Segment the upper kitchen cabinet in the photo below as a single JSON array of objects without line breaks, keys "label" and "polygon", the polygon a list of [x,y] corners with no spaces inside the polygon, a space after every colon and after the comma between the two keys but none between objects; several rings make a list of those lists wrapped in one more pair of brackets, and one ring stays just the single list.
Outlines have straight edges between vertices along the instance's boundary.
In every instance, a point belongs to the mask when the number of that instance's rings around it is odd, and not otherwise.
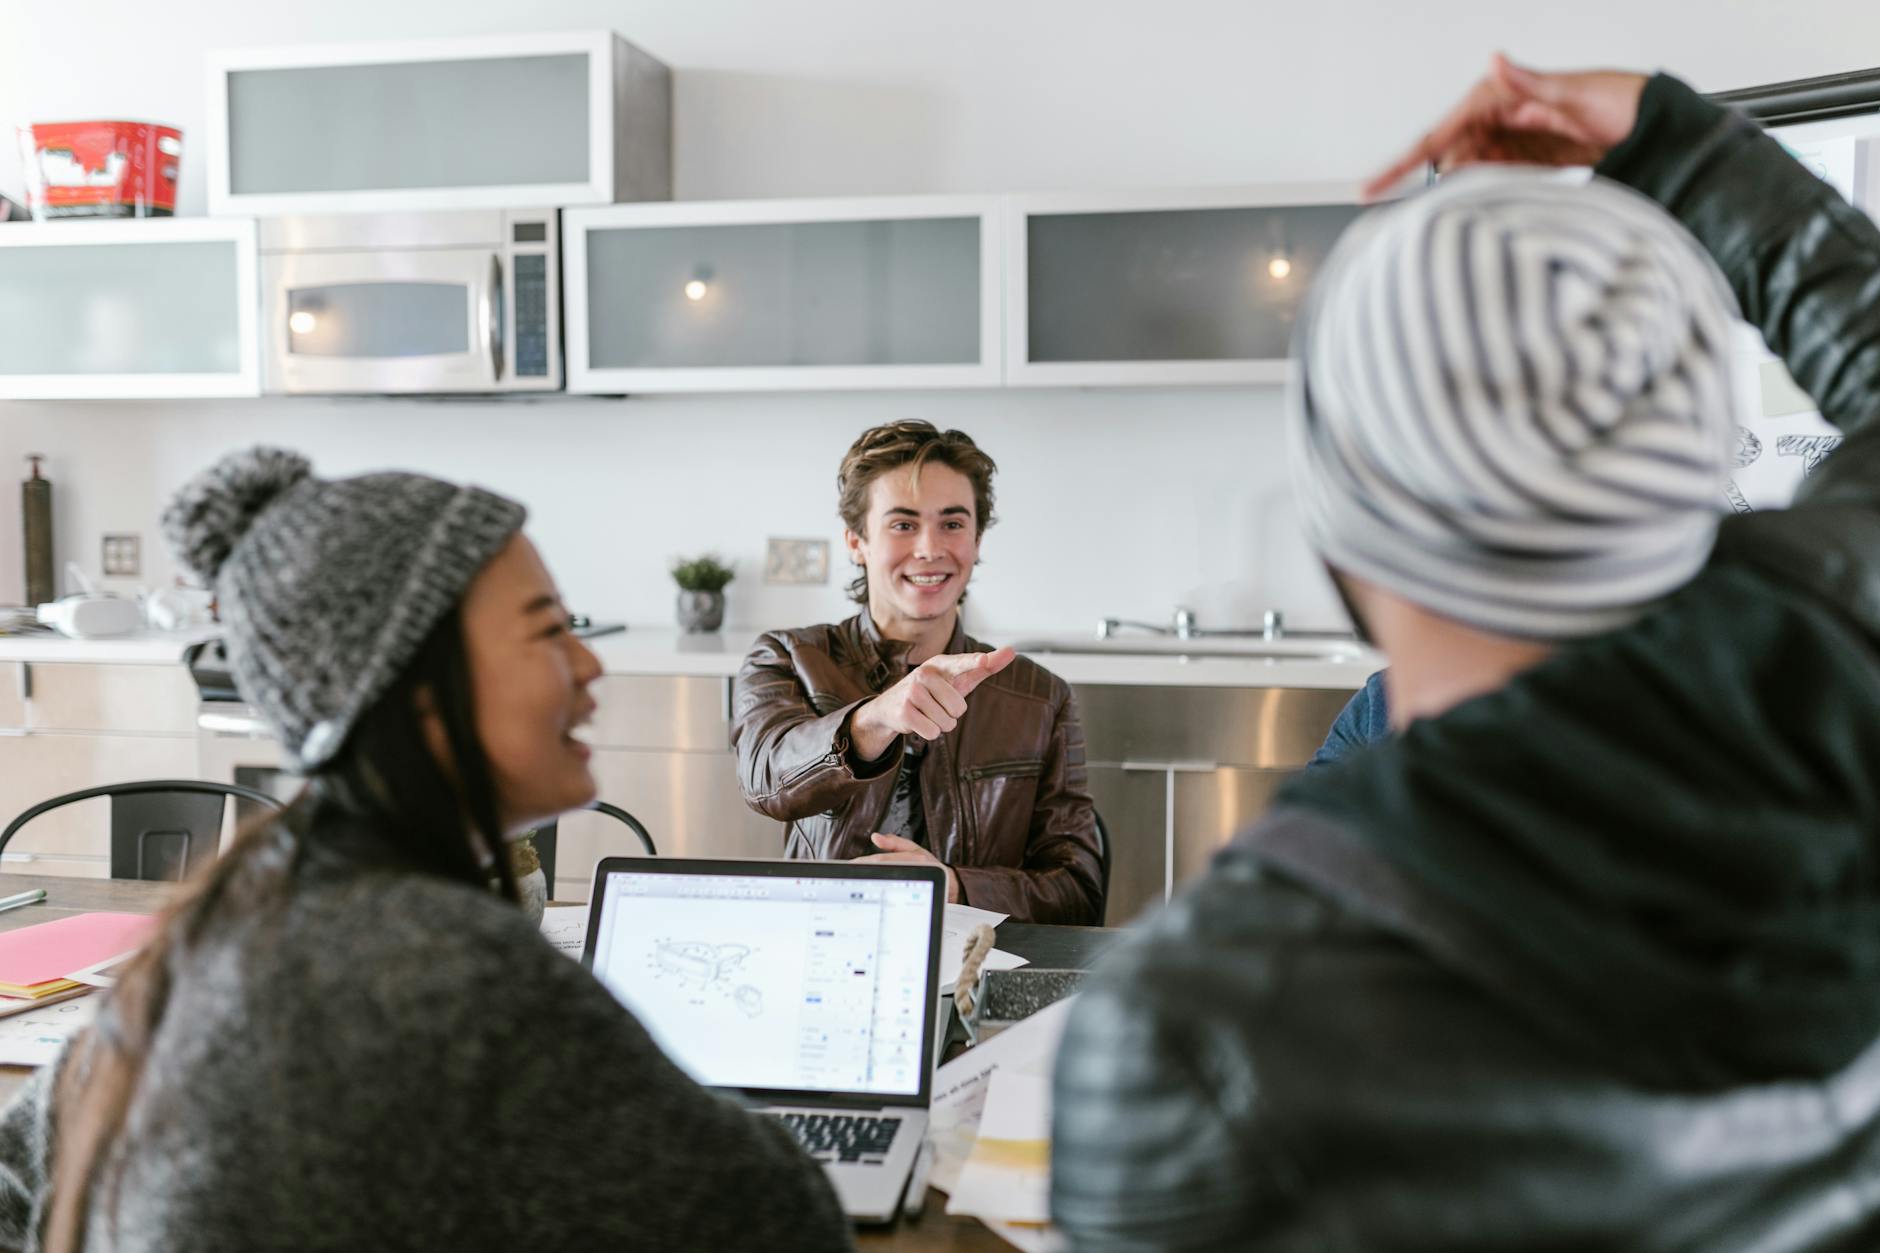
[{"label": "upper kitchen cabinet", "polygon": [[563,221],[569,391],[597,393],[908,387],[995,386],[1001,382],[998,202],[991,198],[925,197],[854,200],[683,203],[569,210]]},{"label": "upper kitchen cabinet", "polygon": [[1006,382],[1016,385],[1237,384],[1282,382],[1295,319],[1308,286],[1340,233],[1361,213],[1355,187],[1322,185],[1175,193],[1028,195],[1008,200]]},{"label": "upper kitchen cabinet", "polygon": [[671,191],[671,79],[667,66],[612,33],[603,31],[333,46],[302,46],[217,52],[208,56],[209,202],[211,215],[531,207],[670,198]]},{"label": "upper kitchen cabinet", "polygon": [[145,219],[9,225],[0,230],[0,398],[84,398],[249,396],[258,395],[256,233],[252,220]]}]

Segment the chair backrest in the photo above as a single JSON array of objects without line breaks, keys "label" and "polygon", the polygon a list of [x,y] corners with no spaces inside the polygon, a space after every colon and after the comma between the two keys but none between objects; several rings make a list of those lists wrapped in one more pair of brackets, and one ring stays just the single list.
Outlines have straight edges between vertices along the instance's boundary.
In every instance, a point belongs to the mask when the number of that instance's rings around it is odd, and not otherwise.
[{"label": "chair backrest", "polygon": [[1093,807],[1100,862],[1100,892],[1097,926],[1107,925],[1107,908],[1112,866],[1112,847],[1110,834],[1100,814]]},{"label": "chair backrest", "polygon": [[111,878],[178,881],[218,855],[226,799],[233,797],[276,811],[283,807],[278,799],[252,788],[216,782],[168,779],[120,783],[78,790],[37,803],[12,820],[0,834],[1,854],[17,832],[40,815],[69,804],[101,797],[110,798]]},{"label": "chair backrest", "polygon": [[[531,834],[542,868],[549,898],[553,900],[555,888],[555,868],[557,857],[558,822],[550,822],[533,829]],[[628,827],[634,833],[647,856],[658,856],[656,846],[647,828],[629,812],[608,803],[597,800],[581,808],[590,811],[602,813]]]}]

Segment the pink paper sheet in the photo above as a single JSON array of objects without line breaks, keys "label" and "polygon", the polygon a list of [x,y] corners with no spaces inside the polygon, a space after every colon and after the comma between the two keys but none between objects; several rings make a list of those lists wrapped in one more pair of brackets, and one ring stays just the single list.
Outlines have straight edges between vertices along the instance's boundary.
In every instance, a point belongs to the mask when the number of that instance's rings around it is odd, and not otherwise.
[{"label": "pink paper sheet", "polygon": [[93,912],[0,933],[0,983],[28,986],[64,977],[77,970],[139,947],[153,933],[157,919],[151,915]]}]

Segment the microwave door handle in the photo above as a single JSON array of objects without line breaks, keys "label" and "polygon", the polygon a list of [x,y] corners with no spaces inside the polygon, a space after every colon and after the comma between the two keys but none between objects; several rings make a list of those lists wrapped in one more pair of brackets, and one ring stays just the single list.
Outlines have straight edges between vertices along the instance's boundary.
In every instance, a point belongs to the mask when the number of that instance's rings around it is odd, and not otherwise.
[{"label": "microwave door handle", "polygon": [[491,254],[490,283],[485,299],[485,317],[488,330],[488,347],[493,373],[492,382],[498,384],[502,382],[505,365],[505,309],[502,297],[504,277],[501,255]]}]

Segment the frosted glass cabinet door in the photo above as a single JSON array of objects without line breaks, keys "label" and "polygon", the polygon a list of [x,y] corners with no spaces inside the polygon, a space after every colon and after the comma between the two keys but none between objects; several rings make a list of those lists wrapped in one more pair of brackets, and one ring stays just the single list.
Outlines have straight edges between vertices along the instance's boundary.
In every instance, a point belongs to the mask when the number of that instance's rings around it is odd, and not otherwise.
[{"label": "frosted glass cabinet door", "polygon": [[990,201],[873,201],[644,206],[569,211],[565,216],[570,390],[600,392],[847,387],[995,385],[999,382],[996,218]]},{"label": "frosted glass cabinet door", "polygon": [[[1362,212],[1345,189],[1310,188],[1210,194],[1199,203],[1105,200],[1089,197],[1034,197],[1017,199],[1008,275],[1012,341],[1008,346],[1008,382],[1027,384],[1281,382],[1293,328],[1305,291],[1339,235]],[[1260,202],[1266,197],[1285,197],[1286,203]]]},{"label": "frosted glass cabinet door", "polygon": [[619,199],[664,199],[670,195],[670,75],[663,65],[607,31],[584,33],[220,52],[210,55],[210,212],[263,214],[604,203]]},{"label": "frosted glass cabinet door", "polygon": [[15,398],[257,395],[255,237],[252,221],[165,220],[23,224],[0,229],[0,395]]}]

